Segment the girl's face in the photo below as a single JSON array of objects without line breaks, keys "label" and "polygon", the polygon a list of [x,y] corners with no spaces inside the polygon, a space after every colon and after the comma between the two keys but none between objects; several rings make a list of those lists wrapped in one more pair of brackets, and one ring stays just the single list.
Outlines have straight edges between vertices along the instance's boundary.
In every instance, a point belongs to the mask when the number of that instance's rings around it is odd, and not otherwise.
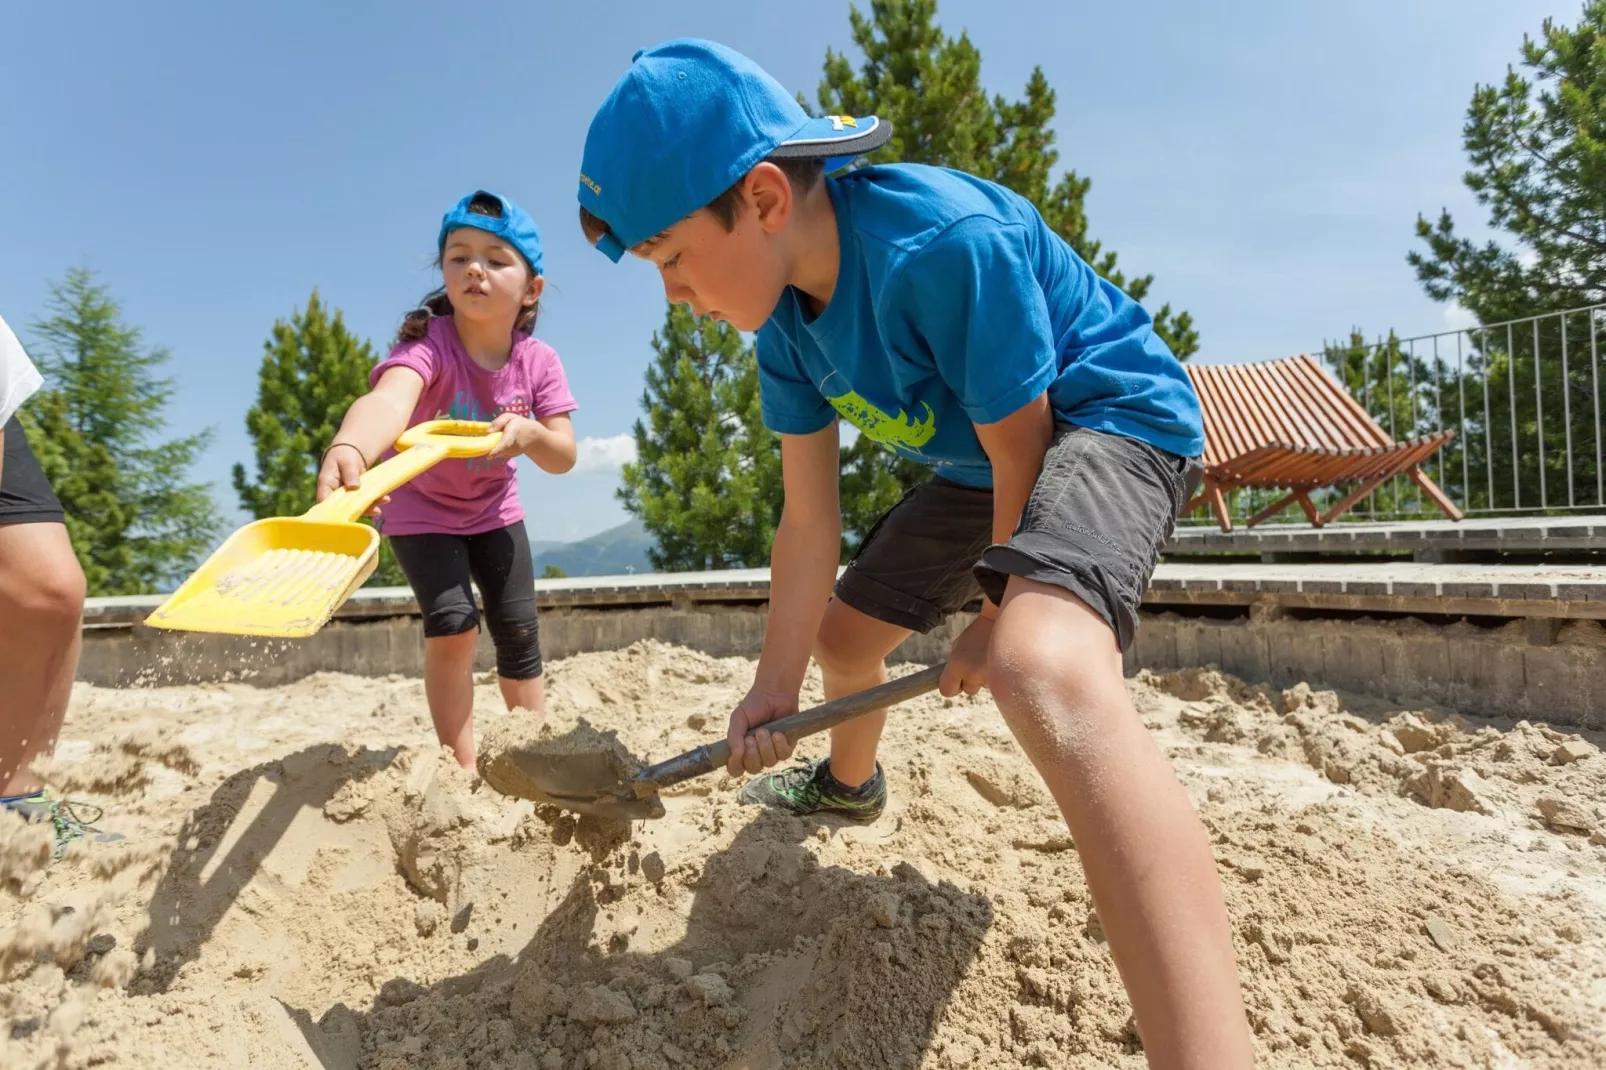
[{"label": "girl's face", "polygon": [[442,270],[445,288],[455,314],[476,322],[495,323],[506,322],[510,331],[520,312],[538,301],[544,284],[543,277],[532,273],[519,253],[496,236],[473,227],[463,227],[449,231],[442,254]]}]

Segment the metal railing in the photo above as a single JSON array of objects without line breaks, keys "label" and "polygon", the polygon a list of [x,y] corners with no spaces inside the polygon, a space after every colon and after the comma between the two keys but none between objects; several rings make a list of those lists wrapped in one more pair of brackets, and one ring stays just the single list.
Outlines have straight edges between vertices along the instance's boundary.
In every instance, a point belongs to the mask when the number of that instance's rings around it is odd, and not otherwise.
[{"label": "metal railing", "polygon": [[[1602,360],[1606,353],[1606,303],[1414,337],[1328,343],[1322,349],[1322,364],[1396,441],[1454,429],[1456,437],[1421,466],[1468,515],[1534,514],[1606,509],[1606,465],[1603,461]],[[1394,520],[1443,518],[1415,484],[1403,476],[1384,483],[1348,514],[1347,520]],[[1279,493],[1239,493],[1233,506],[1247,516]],[[1300,522],[1304,517],[1296,510],[1277,519]]]}]

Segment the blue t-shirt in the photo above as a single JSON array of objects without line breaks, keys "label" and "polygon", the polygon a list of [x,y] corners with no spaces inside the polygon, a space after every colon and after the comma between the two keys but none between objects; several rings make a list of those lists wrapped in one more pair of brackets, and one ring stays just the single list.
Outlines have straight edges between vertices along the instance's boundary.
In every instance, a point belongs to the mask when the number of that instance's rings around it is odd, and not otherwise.
[{"label": "blue t-shirt", "polygon": [[1056,418],[1092,429],[1132,437],[1179,455],[1196,456],[1204,449],[1200,403],[1180,363],[1152,328],[1152,319],[1142,306],[1102,278],[1047,226],[1032,203],[1004,187],[955,171],[918,165],[869,166],[827,180],[840,238],[840,268],[834,294],[819,317],[811,317],[799,292],[789,287],[756,339],[762,413],[767,428],[785,435],[821,431],[838,413],[871,439],[964,485],[991,486],[991,466],[972,425],[997,422],[1047,391]]}]

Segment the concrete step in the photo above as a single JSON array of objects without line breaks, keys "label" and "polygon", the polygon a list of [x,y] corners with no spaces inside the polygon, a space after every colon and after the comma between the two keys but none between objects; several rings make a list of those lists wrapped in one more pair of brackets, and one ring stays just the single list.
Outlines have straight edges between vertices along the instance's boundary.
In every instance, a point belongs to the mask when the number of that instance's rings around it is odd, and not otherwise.
[{"label": "concrete step", "polygon": [[[1441,565],[1406,562],[1277,564],[1251,563],[1165,562],[1156,568],[1144,605],[1264,605],[1398,613],[1606,619],[1606,566]],[[574,608],[636,608],[717,603],[756,604],[768,601],[769,570],[752,569],[691,573],[568,578],[535,581],[540,608],[546,612]],[[336,614],[337,619],[376,619],[417,615],[418,607],[409,588],[362,588]],[[162,596],[89,599],[85,611],[86,627],[128,627],[141,622],[162,600]]]},{"label": "concrete step", "polygon": [[1606,515],[1580,515],[1564,517],[1490,518],[1389,523],[1341,523],[1317,529],[1303,524],[1276,524],[1224,533],[1216,525],[1179,527],[1166,549],[1169,554],[1249,554],[1399,552],[1430,554],[1573,551],[1606,551]]}]

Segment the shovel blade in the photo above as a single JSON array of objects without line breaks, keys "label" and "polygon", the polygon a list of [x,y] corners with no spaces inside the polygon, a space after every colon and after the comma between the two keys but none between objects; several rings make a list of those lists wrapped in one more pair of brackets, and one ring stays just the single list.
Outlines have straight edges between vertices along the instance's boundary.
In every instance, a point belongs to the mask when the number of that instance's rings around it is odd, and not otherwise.
[{"label": "shovel blade", "polygon": [[379,535],[373,528],[359,523],[312,521],[296,518],[272,518],[252,522],[231,535],[145,622],[164,629],[297,639],[315,634],[350,595],[372,574],[377,562]]},{"label": "shovel blade", "polygon": [[659,818],[665,812],[656,792],[637,797],[632,779],[621,768],[618,753],[608,751],[549,753],[534,747],[511,747],[492,754],[483,754],[477,768],[486,783],[501,794],[556,806],[584,815],[617,820]]}]

